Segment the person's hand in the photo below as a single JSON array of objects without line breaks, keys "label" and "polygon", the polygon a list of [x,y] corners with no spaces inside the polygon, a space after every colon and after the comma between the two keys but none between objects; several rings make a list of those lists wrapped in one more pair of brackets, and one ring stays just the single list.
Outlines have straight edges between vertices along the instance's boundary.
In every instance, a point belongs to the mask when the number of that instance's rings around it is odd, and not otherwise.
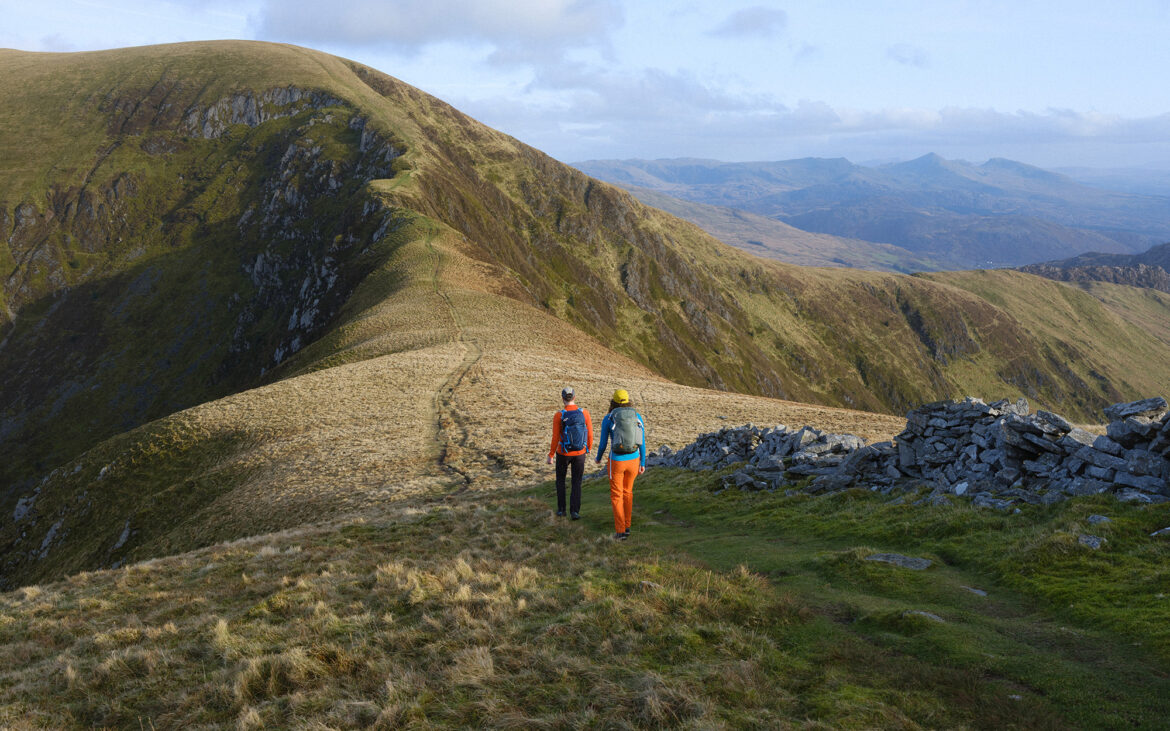
[{"label": "person's hand", "polygon": [[547,464],[553,464],[554,460],[555,459],[551,456],[548,456],[547,459]]},{"label": "person's hand", "polygon": [[640,465],[638,474],[640,475],[644,473],[646,468],[644,467],[646,466],[641,466]]},{"label": "person's hand", "polygon": [[601,460],[601,458],[599,457],[594,460],[595,462],[595,464],[600,464]]}]

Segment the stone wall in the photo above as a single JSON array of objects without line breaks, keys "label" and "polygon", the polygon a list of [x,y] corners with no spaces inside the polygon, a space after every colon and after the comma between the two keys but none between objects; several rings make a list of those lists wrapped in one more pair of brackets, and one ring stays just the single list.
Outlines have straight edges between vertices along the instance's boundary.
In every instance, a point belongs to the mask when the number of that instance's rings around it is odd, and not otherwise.
[{"label": "stone wall", "polygon": [[928,404],[908,413],[906,429],[893,441],[867,445],[855,435],[825,433],[808,426],[793,431],[784,426],[760,428],[750,424],[701,435],[695,442],[674,453],[666,446],[650,454],[647,464],[701,469],[721,469],[740,462],[745,466],[725,478],[724,486],[745,489],[800,488],[815,494],[859,487],[886,493],[915,484],[932,486],[933,492],[923,500],[936,503],[948,500],[947,495],[968,495],[979,505],[1006,510],[1019,503],[1048,504],[1075,496],[1112,492],[1121,500],[1151,503],[1170,500],[1170,420],[1165,399],[1158,397],[1106,407],[1105,415],[1109,422],[1106,435],[1096,435],[1076,427],[1059,415],[1041,410],[1032,414],[1026,401],[986,403],[976,398]]}]

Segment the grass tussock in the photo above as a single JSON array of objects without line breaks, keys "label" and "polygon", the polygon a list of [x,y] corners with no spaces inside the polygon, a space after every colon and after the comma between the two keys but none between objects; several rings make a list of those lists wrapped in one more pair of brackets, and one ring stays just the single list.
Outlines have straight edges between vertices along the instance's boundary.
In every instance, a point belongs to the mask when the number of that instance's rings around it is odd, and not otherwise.
[{"label": "grass tussock", "polygon": [[[294,545],[237,543],[122,570],[89,574],[87,580],[2,596],[4,678],[0,718],[12,723],[52,694],[61,702],[43,710],[50,726],[122,726],[146,717],[162,725],[391,727],[414,723],[466,726],[705,725],[788,718],[795,694],[778,690],[789,660],[772,635],[776,628],[807,621],[798,607],[774,596],[767,581],[747,570],[726,575],[618,547],[588,530],[569,531],[548,521],[543,507],[523,499],[481,499],[470,510],[443,505],[403,522],[360,523],[304,536]],[[83,615],[72,609],[88,599]]]}]

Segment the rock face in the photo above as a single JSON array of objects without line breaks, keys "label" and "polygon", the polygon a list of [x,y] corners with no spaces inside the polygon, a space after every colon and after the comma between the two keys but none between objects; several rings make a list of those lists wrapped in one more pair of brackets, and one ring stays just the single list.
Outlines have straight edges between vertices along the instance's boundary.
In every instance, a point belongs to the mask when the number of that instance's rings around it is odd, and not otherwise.
[{"label": "rock face", "polygon": [[784,426],[760,428],[750,424],[707,434],[675,453],[665,446],[650,455],[649,464],[700,469],[718,469],[742,462],[744,467],[725,478],[724,486],[745,489],[772,489],[800,484],[806,492],[817,494],[858,487],[886,493],[912,482],[934,486],[934,491],[920,502],[946,504],[951,496],[968,496],[976,505],[1005,511],[1020,503],[1049,504],[1075,496],[1112,492],[1121,500],[1149,503],[1170,500],[1170,417],[1165,399],[1158,397],[1106,407],[1108,435],[1095,435],[1075,427],[1060,415],[1041,410],[1033,414],[1026,401],[986,403],[976,398],[927,404],[907,414],[907,427],[894,441],[867,445],[854,435],[825,433],[808,426],[794,431]]}]

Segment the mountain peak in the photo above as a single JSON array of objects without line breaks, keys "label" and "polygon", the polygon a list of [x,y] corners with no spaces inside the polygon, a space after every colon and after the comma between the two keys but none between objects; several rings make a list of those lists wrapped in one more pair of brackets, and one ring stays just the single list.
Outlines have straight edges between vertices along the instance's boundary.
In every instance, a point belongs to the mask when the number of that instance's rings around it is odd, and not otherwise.
[{"label": "mountain peak", "polygon": [[1067,176],[1024,163],[1006,158],[991,158],[980,166],[980,170],[988,172],[1006,172],[1021,177],[1049,182],[1068,183],[1075,182]]}]

